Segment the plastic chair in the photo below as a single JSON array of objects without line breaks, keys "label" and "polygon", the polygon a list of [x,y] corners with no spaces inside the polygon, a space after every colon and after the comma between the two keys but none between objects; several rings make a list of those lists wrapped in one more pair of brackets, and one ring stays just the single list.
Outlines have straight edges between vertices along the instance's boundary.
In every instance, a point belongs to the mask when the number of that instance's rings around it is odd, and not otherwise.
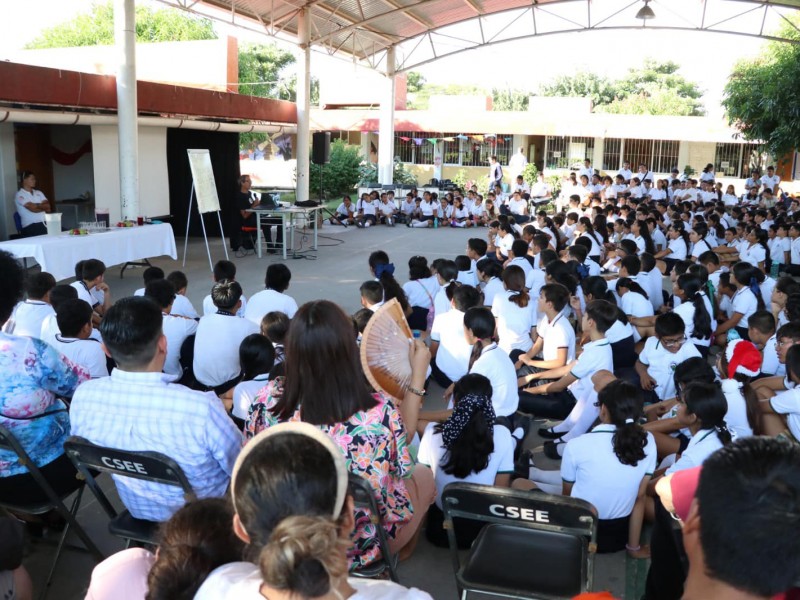
[{"label": "plastic chair", "polygon": [[[445,487],[442,496],[444,520],[459,593],[462,600],[471,592],[511,598],[556,600],[567,599],[591,589],[597,541],[598,516],[595,508],[587,502],[566,496],[555,496],[536,491],[525,491],[466,483],[452,483]],[[475,540],[464,563],[460,562],[455,532],[454,516],[488,523]]]},{"label": "plastic chair", "polygon": [[98,446],[81,437],[70,436],[64,444],[65,452],[82,475],[101,506],[110,517],[109,532],[128,541],[128,545],[133,541],[151,545],[156,543],[158,530],[160,523],[132,517],[128,510],[117,513],[97,483],[96,478],[92,471],[105,472],[121,476],[179,487],[183,490],[185,501],[195,500],[196,496],[181,467],[171,458],[158,452],[136,452]]},{"label": "plastic chair", "polygon": [[[67,491],[58,493],[51,486],[36,465],[10,430],[0,425],[0,450],[11,452],[18,457],[21,464],[26,467],[36,483],[46,496],[47,500],[32,504],[23,504],[16,502],[12,499],[0,498],[0,507],[17,514],[42,515],[53,510],[57,511],[66,521],[66,525],[60,537],[52,564],[41,597],[45,597],[49,589],[50,584],[70,529],[74,530],[85,546],[86,550],[93,554],[98,561],[103,560],[105,557],[75,518],[80,505],[86,482],[76,474],[75,486]],[[77,493],[69,508],[64,504],[65,500],[77,490]]]},{"label": "plastic chair", "polygon": [[382,558],[349,574],[355,577],[366,578],[377,578],[383,576],[387,571],[392,581],[399,582],[397,571],[397,556],[393,554],[389,547],[387,534],[383,526],[381,514],[372,488],[368,481],[361,477],[351,473],[349,477],[349,488],[356,507],[366,509],[369,513],[371,523],[375,529],[381,552]]}]

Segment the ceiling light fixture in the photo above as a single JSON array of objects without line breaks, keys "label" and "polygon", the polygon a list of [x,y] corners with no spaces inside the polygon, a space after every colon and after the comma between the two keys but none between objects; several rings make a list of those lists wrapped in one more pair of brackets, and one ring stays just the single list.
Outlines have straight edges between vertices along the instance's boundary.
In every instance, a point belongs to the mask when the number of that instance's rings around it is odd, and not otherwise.
[{"label": "ceiling light fixture", "polygon": [[646,20],[652,19],[656,16],[652,9],[648,6],[649,0],[644,0],[644,6],[637,12],[636,17],[637,19]]}]

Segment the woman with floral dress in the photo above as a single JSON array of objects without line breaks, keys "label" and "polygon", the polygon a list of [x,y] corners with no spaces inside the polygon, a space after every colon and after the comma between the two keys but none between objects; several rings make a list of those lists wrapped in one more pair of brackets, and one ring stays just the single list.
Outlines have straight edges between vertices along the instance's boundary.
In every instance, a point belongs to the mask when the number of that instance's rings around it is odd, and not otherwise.
[{"label": "woman with floral dress", "polygon": [[[434,497],[435,487],[431,470],[414,462],[409,453],[407,431],[415,432],[430,355],[424,344],[418,341],[411,347],[412,378],[409,390],[401,401],[370,390],[362,370],[351,319],[336,305],[328,301],[315,301],[303,305],[292,320],[286,341],[286,376],[272,381],[260,391],[251,407],[245,429],[248,438],[277,423],[293,420],[314,424],[327,433],[341,449],[350,472],[365,478],[374,489],[391,549],[403,558],[412,551],[419,527]],[[380,558],[380,550],[367,512],[357,508],[351,568],[360,568]]]},{"label": "woman with floral dress", "polygon": [[[67,407],[59,397],[71,397],[78,385],[90,378],[86,369],[75,364],[39,339],[0,333],[0,424],[14,435],[50,484],[57,492],[66,492],[76,487],[75,469],[64,453],[63,444],[70,430]],[[0,450],[0,498],[24,504],[47,500],[45,496],[26,468],[12,452]],[[0,270],[3,274],[4,285],[0,287],[0,323],[5,324],[18,301],[22,298],[23,272],[16,260],[10,253],[0,251]]]}]

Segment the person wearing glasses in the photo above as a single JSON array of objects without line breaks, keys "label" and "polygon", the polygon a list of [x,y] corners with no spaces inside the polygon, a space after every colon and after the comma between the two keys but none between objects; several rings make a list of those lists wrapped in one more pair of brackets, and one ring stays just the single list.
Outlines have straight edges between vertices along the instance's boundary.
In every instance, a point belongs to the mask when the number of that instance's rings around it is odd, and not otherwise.
[{"label": "person wearing glasses", "polygon": [[[236,206],[239,212],[241,220],[241,227],[256,227],[258,223],[256,215],[253,211],[259,208],[261,204],[261,199],[256,193],[251,190],[252,182],[251,177],[245,174],[240,176],[238,181],[239,185],[239,189],[236,194]],[[275,254],[278,248],[282,247],[283,241],[283,232],[282,219],[278,217],[261,218],[261,225],[263,233],[267,241],[268,254]],[[274,245],[272,240],[271,229],[272,225],[277,225],[277,231],[276,239]]]},{"label": "person wearing glasses", "polygon": [[641,385],[645,392],[645,402],[656,402],[676,396],[673,375],[676,366],[689,358],[701,356],[694,343],[687,343],[685,323],[679,314],[672,312],[662,314],[656,317],[654,331],[656,336],[647,338],[643,349],[636,362],[635,368],[640,378]]}]

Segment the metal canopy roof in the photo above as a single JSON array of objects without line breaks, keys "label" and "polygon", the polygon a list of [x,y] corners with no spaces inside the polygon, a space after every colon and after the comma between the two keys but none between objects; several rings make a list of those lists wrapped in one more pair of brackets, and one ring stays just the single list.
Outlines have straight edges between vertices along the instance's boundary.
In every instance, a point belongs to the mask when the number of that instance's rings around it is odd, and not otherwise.
[{"label": "metal canopy roof", "polygon": [[[644,4],[642,0],[161,0],[165,3],[297,43],[300,14],[303,9],[310,11],[310,44],[330,54],[345,54],[375,69],[385,70],[386,48],[395,47],[396,71],[409,70],[440,58],[479,47],[528,38],[573,32],[600,30],[620,30],[622,37],[627,29],[679,30],[723,33],[798,43],[794,40],[774,36],[775,23],[789,22],[787,17],[800,10],[800,0],[650,0],[649,4],[657,17],[647,21],[636,19],[637,12]],[[219,9],[227,14],[208,15],[205,6]]]}]

